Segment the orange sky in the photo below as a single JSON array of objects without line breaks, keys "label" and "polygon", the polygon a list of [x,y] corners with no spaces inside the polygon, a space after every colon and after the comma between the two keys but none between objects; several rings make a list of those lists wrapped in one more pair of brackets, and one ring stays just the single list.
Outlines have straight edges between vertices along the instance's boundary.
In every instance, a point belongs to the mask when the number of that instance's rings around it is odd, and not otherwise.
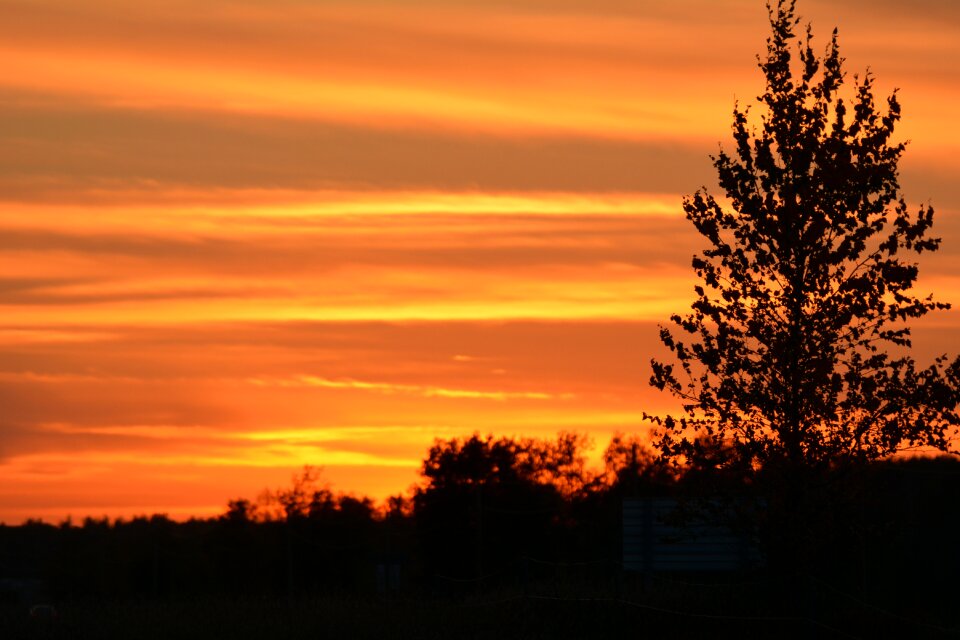
[{"label": "orange sky", "polygon": [[[474,432],[551,436],[561,429],[588,432],[601,447],[612,432],[643,430],[640,416],[672,405],[647,387],[649,357],[657,352],[656,324],[691,301],[690,256],[701,244],[680,210],[680,197],[714,181],[708,157],[728,135],[733,101],[751,102],[762,88],[754,56],[764,47],[766,15],[761,0],[687,0],[665,3],[607,0],[241,1],[0,0],[0,449],[0,521],[160,512],[182,517],[221,511],[228,499],[283,485],[302,464],[322,465],[335,488],[381,497],[407,488],[431,439]],[[800,1],[821,43],[835,24],[850,74],[872,67],[882,93],[898,86],[904,108],[903,137],[912,141],[902,166],[902,185],[910,202],[933,202],[945,248],[923,261],[922,286],[960,303],[960,126],[960,4],[929,0],[907,5],[892,0]],[[949,311],[922,323],[916,342],[922,359],[958,344],[960,316]]]}]

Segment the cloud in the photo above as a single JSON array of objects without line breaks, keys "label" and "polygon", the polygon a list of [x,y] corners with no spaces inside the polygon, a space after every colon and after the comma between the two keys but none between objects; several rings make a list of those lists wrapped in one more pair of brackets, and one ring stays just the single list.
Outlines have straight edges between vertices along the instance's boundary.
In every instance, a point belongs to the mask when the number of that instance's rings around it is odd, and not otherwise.
[{"label": "cloud", "polygon": [[[336,217],[322,215],[283,219],[245,217],[240,210],[216,222],[224,231],[176,229],[179,217],[184,227],[197,222],[188,208],[179,216],[169,215],[170,207],[155,221],[145,214],[139,219],[144,230],[100,231],[4,227],[3,222],[14,218],[0,214],[0,254],[19,259],[21,274],[0,280],[0,294],[11,296],[36,296],[46,292],[79,292],[122,279],[122,274],[112,273],[102,260],[124,260],[141,276],[150,272],[169,283],[180,279],[198,281],[206,274],[243,274],[254,291],[256,281],[299,273],[308,275],[354,265],[432,269],[490,269],[552,265],[566,266],[616,264],[641,266],[667,262],[685,263],[697,246],[696,233],[676,215],[669,217],[620,214],[475,214],[457,211],[457,200],[450,199],[450,213],[419,216],[413,221],[397,216],[373,214],[363,219],[347,215]],[[84,261],[96,275],[70,278],[45,274],[44,256]],[[270,264],[269,274],[259,267]],[[472,198],[467,194],[460,199],[467,202]]]},{"label": "cloud", "polygon": [[[6,14],[0,58],[6,62],[0,83],[18,92],[65,92],[80,100],[138,110],[202,110],[294,116],[376,129],[439,128],[468,133],[527,137],[562,133],[607,138],[650,139],[702,139],[726,131],[734,96],[756,94],[760,78],[753,65],[753,55],[763,47],[766,13],[753,3],[686,2],[666,10],[643,2],[626,15],[581,6],[575,15],[564,14],[555,3],[521,5],[512,11],[494,4],[456,3],[418,3],[359,5],[355,3],[286,4],[286,8],[216,3],[202,11],[192,6],[186,19],[173,5],[126,5],[89,3],[13,4]],[[923,104],[941,101],[955,74],[956,65],[929,66],[930,57],[956,59],[955,31],[946,20],[933,26],[916,20],[917,11],[888,14],[863,11],[854,4],[852,27],[843,26],[856,56],[848,58],[856,69],[871,63],[883,79],[886,69],[897,72],[905,92],[916,90]],[[808,15],[825,33],[845,11],[812,4]],[[956,143],[941,113],[932,129]]]},{"label": "cloud", "polygon": [[282,295],[283,291],[275,288],[232,287],[221,283],[218,287],[166,287],[152,284],[149,289],[144,289],[142,284],[134,287],[123,287],[101,282],[70,286],[42,286],[26,291],[0,292],[0,305],[35,306],[54,306],[97,305],[113,303],[148,302],[164,302],[173,300],[214,299],[225,299],[243,297],[253,297],[262,298]]},{"label": "cloud", "polygon": [[416,394],[429,398],[455,398],[484,399],[497,401],[569,399],[573,398],[573,394],[557,394],[535,391],[482,390],[406,384],[348,379],[332,379],[309,375],[296,375],[285,378],[251,378],[248,383],[258,386],[295,387],[358,390],[389,394],[402,393]]},{"label": "cloud", "polygon": [[[673,61],[684,56],[681,52],[716,34],[715,24],[698,26],[700,37],[662,20],[625,25],[622,20],[582,12],[574,17],[535,15],[453,4],[441,9],[434,5],[287,4],[285,9],[217,4],[202,10],[192,6],[187,20],[171,6],[61,3],[61,7],[15,4],[8,11],[2,56],[15,63],[19,73],[7,73],[7,84],[21,90],[54,86],[91,99],[141,108],[203,106],[230,111],[277,112],[348,121],[361,120],[375,127],[429,123],[508,131],[579,130],[615,127],[625,134],[641,130],[657,133],[657,125],[676,121],[684,107],[675,101],[669,108],[649,100],[667,85],[675,91],[687,91],[663,63],[664,45],[683,43],[689,45],[668,54]],[[631,97],[616,104],[591,91],[599,86]],[[57,57],[70,57],[71,75],[59,72]],[[700,73],[703,83],[714,82],[712,74]]]},{"label": "cloud", "polygon": [[[135,456],[145,450],[172,457],[223,458],[241,439],[266,438],[285,446],[304,440],[304,432],[319,447],[319,431],[343,442],[382,437],[405,442],[405,460],[437,435],[506,428],[555,430],[573,419],[579,426],[608,413],[622,414],[644,386],[645,369],[639,357],[655,337],[655,326],[629,323],[445,323],[395,324],[378,323],[272,323],[199,326],[109,328],[110,339],[24,343],[0,347],[0,396],[5,408],[0,456],[9,459],[46,452],[97,452]],[[459,363],[451,358],[469,348],[477,360]],[[54,334],[71,333],[71,326],[60,326]]]},{"label": "cloud", "polygon": [[0,213],[0,265],[9,275],[0,285],[0,303],[6,308],[8,321],[36,327],[66,311],[76,324],[203,322],[268,319],[476,319],[610,317],[653,313],[675,298],[676,283],[688,280],[677,252],[693,253],[693,235],[676,212],[675,198],[648,194],[563,194],[380,193],[339,195],[339,199],[294,201],[280,205],[236,204],[140,207],[134,217],[127,208],[25,206]]},{"label": "cloud", "polygon": [[192,111],[131,110],[73,104],[64,96],[51,96],[44,104],[17,104],[9,92],[0,102],[0,167],[7,176],[5,198],[74,200],[94,188],[118,192],[150,183],[160,192],[177,188],[343,189],[533,191],[637,191],[660,192],[691,189],[708,178],[710,144],[693,145],[678,141],[619,141],[577,137],[503,138],[430,130],[383,130],[298,119]]}]

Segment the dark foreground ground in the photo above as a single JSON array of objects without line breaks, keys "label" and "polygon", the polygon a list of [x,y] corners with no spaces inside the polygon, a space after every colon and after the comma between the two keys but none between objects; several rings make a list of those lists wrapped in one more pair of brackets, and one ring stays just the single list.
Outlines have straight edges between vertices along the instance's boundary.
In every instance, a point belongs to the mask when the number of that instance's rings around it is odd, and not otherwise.
[{"label": "dark foreground ground", "polygon": [[533,589],[479,595],[383,596],[369,598],[333,596],[290,599],[264,598],[206,598],[160,601],[92,601],[55,604],[55,616],[45,609],[33,612],[24,606],[4,605],[0,610],[0,638],[11,640],[22,638],[96,640],[129,639],[155,640],[188,639],[318,639],[327,638],[470,639],[687,638],[960,638],[960,614],[931,616],[901,607],[897,610],[862,601],[854,594],[839,592],[812,579],[800,589],[762,579],[733,583],[714,582],[692,583],[661,578],[646,584],[646,589],[627,586],[618,593],[579,589],[575,592],[547,585]]}]

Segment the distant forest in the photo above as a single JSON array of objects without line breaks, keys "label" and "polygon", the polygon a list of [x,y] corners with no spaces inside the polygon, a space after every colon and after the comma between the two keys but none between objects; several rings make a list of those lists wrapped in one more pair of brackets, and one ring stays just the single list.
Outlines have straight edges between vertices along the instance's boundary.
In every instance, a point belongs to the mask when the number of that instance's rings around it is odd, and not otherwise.
[{"label": "distant forest", "polygon": [[[34,584],[50,601],[65,602],[103,599],[158,600],[203,596],[248,597],[295,597],[354,594],[375,597],[468,597],[533,589],[538,585],[575,585],[609,592],[642,584],[621,570],[621,515],[625,496],[744,496],[757,492],[763,477],[731,478],[705,468],[670,469],[661,464],[651,450],[635,436],[615,436],[603,454],[604,468],[590,471],[585,463],[585,437],[563,433],[553,440],[472,437],[435,442],[422,464],[420,482],[409,497],[396,496],[378,506],[370,499],[336,492],[322,483],[322,473],[307,467],[285,488],[267,491],[258,500],[232,499],[219,517],[176,522],[163,515],[111,521],[91,518],[54,525],[35,521],[0,529],[0,596],[15,605],[22,585]],[[960,569],[960,514],[960,463],[950,458],[912,458],[878,462],[832,480],[827,495],[843,497],[821,503],[809,528],[818,538],[816,559],[802,559],[803,568],[770,561],[753,571],[754,576],[785,575],[800,569],[871,603],[894,602],[898,611],[925,611],[952,606],[950,585]],[[764,553],[777,534],[758,530]]]}]

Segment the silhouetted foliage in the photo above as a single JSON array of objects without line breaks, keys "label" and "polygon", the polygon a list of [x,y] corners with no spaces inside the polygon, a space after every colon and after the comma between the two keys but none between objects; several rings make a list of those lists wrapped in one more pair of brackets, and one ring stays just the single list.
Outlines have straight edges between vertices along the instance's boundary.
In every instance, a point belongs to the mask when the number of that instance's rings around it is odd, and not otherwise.
[{"label": "silhouetted foliage", "polygon": [[242,498],[228,501],[227,512],[222,516],[222,520],[229,523],[234,526],[243,526],[255,521],[257,514],[257,506],[249,500]]},{"label": "silhouetted foliage", "polygon": [[496,572],[527,554],[555,553],[562,544],[562,530],[567,501],[584,490],[588,482],[584,466],[584,437],[562,432],[554,443],[546,440],[482,437],[476,434],[468,438],[436,441],[429,451],[422,469],[424,484],[414,495],[413,506],[421,545],[420,553],[428,572],[453,578],[480,577]]},{"label": "silhouetted foliage", "polygon": [[660,339],[675,357],[674,365],[653,359],[651,384],[683,401],[683,416],[652,417],[662,458],[699,476],[704,489],[714,480],[714,493],[758,491],[765,516],[757,525],[774,566],[792,570],[824,563],[831,549],[855,550],[841,534],[848,508],[863,490],[855,469],[903,450],[923,446],[947,451],[960,423],[960,357],[950,364],[944,354],[924,368],[909,353],[911,337],[909,322],[948,305],[914,293],[919,268],[911,257],[938,248],[940,240],[929,236],[934,210],[926,205],[911,213],[900,192],[897,166],[906,144],[892,141],[901,110],[895,91],[882,109],[875,103],[872,74],[854,78],[852,96],[841,96],[846,79],[835,30],[822,58],[813,53],[811,28],[793,52],[798,20],[794,0],[778,0],[768,6],[771,29],[765,57],[757,59],[766,81],[758,117],[748,109],[733,109],[733,151],[721,150],[712,158],[727,205],[702,188],[682,203],[687,217],[710,245],[691,262],[699,280],[691,313],[670,317],[676,328],[661,327]]},{"label": "silhouetted foliage", "polygon": [[[608,631],[657,630],[657,635],[740,637],[746,618],[720,623],[729,611],[808,617],[777,589],[783,583],[771,574],[720,577],[735,586],[718,589],[707,574],[696,578],[707,586],[692,586],[671,576],[656,577],[653,591],[621,571],[621,505],[623,496],[695,493],[706,486],[692,467],[681,477],[667,472],[638,437],[616,435],[605,450],[603,473],[582,472],[585,439],[563,433],[556,441],[473,436],[434,443],[424,464],[424,478],[410,499],[395,495],[378,511],[369,499],[333,492],[315,469],[307,468],[256,507],[245,499],[232,499],[221,517],[177,523],[161,515],[113,521],[88,518],[80,524],[0,526],[0,625],[25,619],[25,606],[39,596],[67,612],[60,637],[129,637],[131,621],[111,632],[103,627],[128,609],[171,631],[167,637],[254,636],[321,637],[362,627],[368,617],[418,609],[405,637],[419,637],[421,628],[436,628],[435,637],[448,637],[468,611],[483,611],[489,633],[498,637],[581,637],[598,628],[597,614],[609,619]],[[833,541],[815,575],[870,606],[820,595],[818,619],[865,636],[897,629],[916,638],[917,621],[949,620],[952,592],[941,588],[960,568],[960,558],[953,542],[960,533],[960,517],[942,504],[960,498],[960,463],[952,459],[919,459],[869,464],[862,474],[861,488],[832,519]],[[623,596],[667,610],[691,609],[721,616],[717,619],[654,614],[652,609],[623,606]],[[789,637],[790,623],[760,622],[759,637]],[[295,624],[313,615],[309,628],[288,636],[276,625]],[[510,614],[493,604],[475,607],[486,599],[508,602]],[[578,491],[569,491],[570,476],[580,477]],[[900,613],[878,617],[876,606]],[[297,506],[286,511],[275,498]]]},{"label": "silhouetted foliage", "polygon": [[640,436],[615,433],[603,454],[604,470],[603,482],[616,494],[634,496],[663,494],[669,492],[677,478],[672,469],[663,464],[658,458],[656,451]]},{"label": "silhouetted foliage", "polygon": [[314,516],[324,510],[330,510],[334,501],[334,497],[328,486],[320,485],[321,470],[308,465],[304,467],[300,473],[293,476],[290,487],[278,489],[272,492],[266,490],[261,496],[261,502],[266,510],[265,517],[270,518],[280,518],[289,522]]},{"label": "silhouetted foliage", "polygon": [[908,321],[949,306],[912,292],[919,270],[906,256],[936,250],[940,240],[927,236],[934,217],[929,205],[911,214],[899,191],[897,166],[905,144],[891,141],[901,111],[895,92],[881,111],[874,102],[872,75],[855,78],[852,100],[839,96],[845,80],[835,32],[823,58],[813,54],[810,28],[799,48],[799,70],[794,69],[791,49],[797,23],[793,0],[769,7],[772,31],[761,66],[766,82],[759,126],[748,109],[734,108],[734,152],[721,151],[713,159],[729,208],[703,190],[684,200],[685,214],[711,246],[692,261],[701,283],[690,315],[671,317],[680,334],[661,328],[661,340],[673,352],[680,368],[654,360],[651,383],[683,400],[686,416],[655,420],[661,425],[659,447],[667,458],[697,462],[713,454],[709,464],[753,468],[775,465],[813,467],[877,459],[907,447],[923,445],[945,450],[960,419],[957,414],[959,359],[948,366],[944,355],[924,369],[904,350],[911,345]]}]

